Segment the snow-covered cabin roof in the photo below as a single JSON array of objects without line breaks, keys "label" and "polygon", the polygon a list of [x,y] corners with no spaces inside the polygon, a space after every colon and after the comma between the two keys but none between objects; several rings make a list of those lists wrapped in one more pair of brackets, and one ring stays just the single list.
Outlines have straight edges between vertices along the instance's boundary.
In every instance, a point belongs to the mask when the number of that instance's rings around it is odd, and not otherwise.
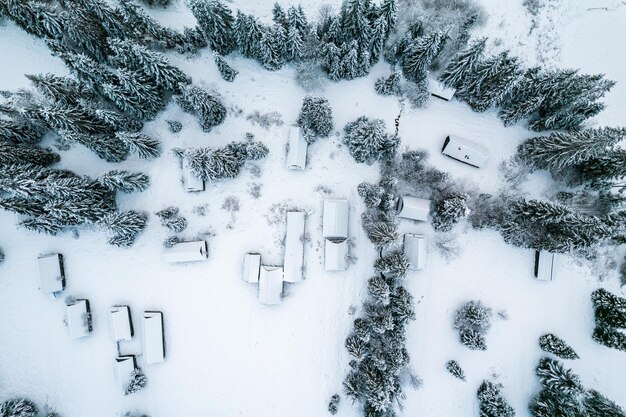
[{"label": "snow-covered cabin roof", "polygon": [[428,199],[419,198],[410,196],[403,196],[398,199],[397,212],[398,217],[406,218],[421,221],[427,221],[430,210],[431,201]]},{"label": "snow-covered cabin roof", "polygon": [[302,170],[306,167],[307,152],[308,144],[305,139],[301,128],[292,126],[289,130],[289,146],[287,158],[287,168],[295,170]]},{"label": "snow-covered cabin roof", "polygon": [[348,238],[348,222],[349,204],[346,199],[324,199],[323,222],[323,238]]},{"label": "snow-covered cabin roof", "polygon": [[458,137],[453,135],[448,135],[445,140],[442,149],[443,154],[472,166],[480,168],[485,165],[489,157],[489,150],[483,146],[470,140]]},{"label": "snow-covered cabin roof", "polygon": [[133,335],[130,312],[129,306],[113,306],[110,311],[111,330],[115,341],[130,341]]},{"label": "snow-covered cabin roof", "polygon": [[430,94],[434,96],[442,99],[448,101],[453,97],[456,91],[454,88],[448,87],[439,81],[429,76],[428,82],[428,86]]},{"label": "snow-covered cabin roof", "polygon": [[164,251],[164,257],[166,262],[170,263],[185,262],[202,261],[208,259],[208,247],[206,241],[202,240],[201,241],[183,242],[175,244],[170,248],[166,248]]},{"label": "snow-covered cabin roof", "polygon": [[540,251],[536,250],[535,253],[535,257],[534,274],[537,279],[543,281],[552,281],[554,277],[555,271],[555,254],[545,251]]},{"label": "snow-covered cabin roof", "polygon": [[284,281],[291,282],[301,282],[303,279],[303,266],[304,244],[305,213],[300,211],[287,212],[287,227],[284,260]]},{"label": "snow-covered cabin roof", "polygon": [[134,355],[126,355],[124,356],[120,356],[115,358],[116,377],[119,385],[122,391],[125,392],[126,388],[131,380],[132,374],[136,367],[136,361]]},{"label": "snow-covered cabin roof", "polygon": [[258,298],[260,303],[269,305],[280,304],[282,295],[283,283],[283,268],[279,266],[269,266],[263,265],[260,270],[259,287]]},{"label": "snow-covered cabin roof", "polygon": [[164,345],[163,322],[163,317],[162,312],[156,311],[145,311],[143,315],[143,355],[147,364],[164,363],[165,352]]},{"label": "snow-covered cabin roof", "polygon": [[65,280],[62,255],[56,253],[38,257],[38,263],[40,279],[40,288],[44,295],[53,295],[64,290],[65,284]]},{"label": "snow-covered cabin roof", "polygon": [[347,239],[325,239],[325,271],[345,271],[347,268],[347,263],[348,243]]},{"label": "snow-covered cabin roof", "polygon": [[427,240],[423,235],[413,234],[404,234],[404,244],[403,250],[405,255],[411,264],[411,269],[416,270],[424,269],[426,265],[427,251]]},{"label": "snow-covered cabin roof", "polygon": [[259,279],[260,268],[261,258],[260,254],[245,253],[244,257],[243,278],[244,282],[253,283],[258,283]]},{"label": "snow-covered cabin roof", "polygon": [[67,322],[71,339],[78,339],[87,336],[90,332],[90,327],[88,315],[89,311],[89,305],[88,300],[83,299],[77,300],[72,304],[66,306]]},{"label": "snow-covered cabin roof", "polygon": [[205,185],[203,180],[195,175],[191,169],[187,159],[183,157],[182,161],[183,181],[184,182],[185,190],[189,192],[196,192],[205,190]]}]

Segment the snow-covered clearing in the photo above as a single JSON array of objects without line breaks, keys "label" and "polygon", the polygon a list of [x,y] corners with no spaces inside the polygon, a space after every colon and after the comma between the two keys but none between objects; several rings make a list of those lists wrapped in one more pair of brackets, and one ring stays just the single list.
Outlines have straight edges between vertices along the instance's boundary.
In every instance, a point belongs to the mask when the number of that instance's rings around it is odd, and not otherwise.
[{"label": "snow-covered clearing", "polygon": [[[349,359],[343,343],[360,308],[375,252],[360,226],[360,214],[365,208],[355,189],[360,182],[377,180],[379,166],[356,164],[341,143],[340,134],[311,145],[305,172],[291,172],[284,166],[288,124],[295,122],[305,92],[295,84],[293,68],[270,73],[249,59],[228,59],[240,73],[233,84],[222,81],[207,50],[192,60],[172,54],[172,61],[201,84],[215,84],[231,110],[225,122],[208,134],[201,132],[196,120],[173,103],[145,131],[163,141],[163,157],[149,162],[130,159],[113,167],[78,145],[62,155],[62,166],[93,177],[116,167],[147,172],[153,185],[144,193],[120,197],[120,206],[153,212],[174,204],[190,222],[184,236],[208,235],[210,259],[191,265],[167,265],[162,258],[162,241],[169,235],[154,216],[132,249],[114,249],[100,232],[82,231],[79,240],[69,235],[51,237],[15,230],[13,214],[0,211],[0,243],[7,257],[0,269],[0,399],[25,395],[40,404],[48,403],[64,417],[111,416],[136,408],[153,417],[191,416],[323,416],[330,396],[341,390]],[[427,269],[407,276],[407,286],[415,298],[417,319],[409,325],[408,343],[413,369],[425,380],[421,390],[407,389],[404,416],[464,416],[476,414],[475,392],[481,380],[495,374],[504,387],[504,394],[520,416],[526,416],[528,400],[540,389],[533,370],[542,354],[536,342],[539,335],[551,331],[567,340],[583,358],[569,364],[585,383],[626,408],[625,353],[603,347],[590,340],[593,323],[589,293],[598,286],[597,272],[561,256],[557,281],[546,283],[532,279],[532,252],[506,245],[495,232],[477,232],[461,225],[456,231],[462,254],[448,264],[431,245]],[[491,15],[484,32],[532,63],[545,58],[560,66],[579,67],[586,72],[604,72],[619,83],[607,97],[608,109],[594,120],[600,125],[620,125],[626,103],[626,62],[617,47],[626,40],[626,6],[609,11],[590,11],[571,0],[542,10],[563,15],[542,18],[558,35],[559,52],[548,56],[538,50],[540,34],[525,40],[531,22],[520,1],[481,0]],[[431,154],[430,162],[456,178],[467,180],[486,192],[494,192],[504,185],[498,167],[530,133],[520,127],[504,128],[493,111],[478,115],[457,100],[448,103],[432,98],[424,109],[405,108],[400,124],[401,148],[426,148]],[[137,358],[150,382],[144,391],[124,398],[114,377],[115,346],[109,329],[108,308],[115,304],[130,304],[138,341],[142,310],[163,310],[168,355],[164,364],[147,366]],[[261,306],[256,299],[256,288],[241,281],[241,265],[245,251],[260,251],[264,264],[282,264],[285,207],[307,210],[305,260],[306,282],[288,285],[282,306]],[[170,150],[175,147],[220,146],[243,138],[248,131],[270,148],[269,156],[245,170],[239,178],[210,184],[204,193],[190,194],[183,190],[178,162]],[[384,119],[390,132],[400,107],[396,99],[375,95],[373,80],[389,72],[386,63],[376,65],[367,78],[328,84],[324,93],[332,107],[336,131],[361,115]],[[61,61],[51,56],[43,43],[6,22],[0,28],[0,90],[29,86],[23,73],[68,73]],[[38,291],[37,254],[60,251],[66,256],[67,295],[90,299],[95,329],[90,337],[72,342],[63,323],[65,309],[62,298],[51,302]],[[350,233],[355,261],[345,273],[323,272],[322,205],[325,196],[350,199]],[[471,351],[461,345],[451,323],[455,308],[469,299],[479,299],[496,312],[505,311],[508,319],[497,318],[487,338],[487,352]],[[447,133],[463,134],[490,148],[493,157],[480,171],[445,157],[438,152]],[[193,20],[181,0],[171,10],[153,12],[160,19],[180,28]],[[264,129],[245,118],[254,111],[281,113],[284,125]],[[272,1],[234,1],[233,5],[269,20]],[[463,366],[469,380],[461,383],[446,372],[445,362],[454,358]],[[538,195],[551,186],[544,174],[534,174],[531,184]],[[428,225],[404,221],[402,230],[435,235]],[[343,398],[338,416],[357,416],[359,411]],[[221,207],[230,195],[238,199],[240,210],[232,213]],[[165,120],[181,120],[184,129],[175,135],[169,132]],[[619,294],[617,280],[612,275],[601,285]],[[318,7],[314,0],[302,4],[309,15]],[[249,189],[260,184],[260,197],[254,199]],[[123,348],[140,354],[139,342]],[[600,8],[612,2],[594,1]]]}]

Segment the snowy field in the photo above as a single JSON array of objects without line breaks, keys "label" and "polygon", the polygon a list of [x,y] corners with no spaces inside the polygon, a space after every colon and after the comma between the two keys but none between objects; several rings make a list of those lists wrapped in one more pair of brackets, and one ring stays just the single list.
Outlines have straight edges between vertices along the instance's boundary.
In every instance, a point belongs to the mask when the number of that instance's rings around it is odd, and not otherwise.
[{"label": "snowy field", "polygon": [[[201,131],[196,120],[173,103],[154,121],[146,124],[145,132],[161,140],[164,152],[159,159],[147,162],[131,158],[115,167],[78,145],[62,154],[61,166],[93,177],[115,168],[143,171],[152,177],[148,191],[119,197],[120,207],[154,212],[174,204],[190,222],[183,236],[208,235],[210,258],[205,262],[182,266],[166,264],[162,258],[162,241],[169,235],[152,214],[147,229],[130,250],[113,248],[101,232],[83,230],[79,240],[68,234],[53,238],[16,229],[14,215],[0,211],[0,243],[7,257],[0,269],[0,399],[25,395],[39,404],[48,404],[64,417],[110,417],[135,408],[153,417],[242,416],[317,417],[326,415],[329,396],[341,391],[349,359],[343,343],[360,308],[376,251],[361,229],[360,214],[365,208],[355,189],[363,181],[375,182],[379,174],[378,165],[356,164],[341,142],[340,133],[310,146],[306,171],[290,172],[284,164],[288,125],[295,122],[305,92],[295,83],[293,68],[268,73],[255,61],[229,58],[239,74],[233,84],[221,80],[208,50],[190,60],[172,53],[171,60],[201,85],[216,84],[230,110],[226,121],[208,134]],[[599,285],[620,294],[616,276],[609,275],[599,284],[598,271],[562,256],[558,262],[558,280],[547,283],[532,278],[533,253],[505,244],[496,232],[478,232],[463,224],[456,229],[462,255],[448,263],[431,247],[427,269],[407,275],[407,287],[416,300],[416,320],[409,324],[408,344],[413,370],[425,381],[421,390],[408,389],[403,415],[417,417],[477,415],[476,390],[482,380],[493,376],[504,385],[504,394],[519,416],[528,416],[527,403],[540,389],[534,370],[542,354],[536,342],[541,333],[554,332],[574,347],[582,359],[567,363],[585,383],[626,408],[625,353],[592,342],[593,319],[589,294]],[[583,72],[603,72],[618,83],[605,100],[609,107],[593,121],[599,126],[623,124],[626,105],[626,59],[614,46],[626,42],[626,7],[617,1],[547,1],[534,31],[527,37],[530,24],[520,0],[481,0],[490,15],[483,33],[532,64],[545,61],[554,66],[581,68]],[[423,109],[405,108],[400,125],[401,149],[428,149],[432,165],[489,193],[504,187],[498,167],[530,133],[521,127],[504,128],[494,111],[478,114],[459,101],[446,103],[432,98]],[[131,306],[137,341],[122,347],[124,353],[140,353],[140,312],[152,309],[163,310],[167,353],[164,364],[146,365],[140,355],[137,362],[149,379],[147,389],[125,398],[114,377],[115,346],[109,327],[108,307],[119,303]],[[305,282],[287,285],[283,304],[271,307],[257,303],[256,288],[240,280],[244,252],[261,252],[264,264],[281,264],[286,207],[306,210]],[[170,150],[175,147],[220,146],[243,138],[248,131],[270,148],[270,156],[249,166],[238,178],[209,185],[204,193],[190,194],[183,190],[178,162]],[[332,106],[336,132],[361,115],[384,119],[390,132],[400,109],[398,100],[374,94],[374,80],[388,73],[388,64],[378,63],[367,78],[328,84],[323,94]],[[50,55],[44,43],[5,21],[0,27],[0,89],[14,90],[29,85],[23,73],[68,73],[62,62]],[[56,251],[66,256],[67,295],[90,300],[94,321],[93,335],[73,342],[64,325],[64,299],[48,300],[38,289],[37,255]],[[350,233],[354,262],[345,273],[326,273],[323,268],[322,205],[325,197],[347,198],[350,202]],[[472,351],[461,345],[452,324],[453,313],[461,303],[476,298],[509,318],[496,318],[487,339],[488,351]],[[487,146],[493,154],[486,167],[478,170],[442,156],[438,151],[447,133],[461,133]],[[170,9],[153,14],[177,29],[194,21],[181,0]],[[284,125],[263,128],[245,119],[253,111],[281,113]],[[238,0],[231,4],[269,20],[272,2]],[[554,188],[545,174],[535,173],[526,187],[540,197]],[[461,362],[468,382],[457,381],[444,370],[449,359]],[[401,230],[434,235],[429,225],[401,222]],[[344,397],[337,416],[357,416],[360,412]],[[221,207],[228,197],[237,197],[240,211],[230,212]],[[179,120],[184,126],[180,133],[170,133],[164,120]],[[320,4],[305,0],[303,9],[311,15]],[[261,195],[254,199],[249,190],[259,184]],[[605,7],[609,10],[586,11],[591,7]]]}]

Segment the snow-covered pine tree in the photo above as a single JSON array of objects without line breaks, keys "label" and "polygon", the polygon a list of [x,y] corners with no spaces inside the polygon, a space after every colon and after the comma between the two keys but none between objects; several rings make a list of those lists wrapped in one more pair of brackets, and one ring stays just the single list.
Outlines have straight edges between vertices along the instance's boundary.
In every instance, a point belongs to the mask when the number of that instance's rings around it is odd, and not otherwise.
[{"label": "snow-covered pine tree", "polygon": [[118,67],[114,82],[102,85],[102,93],[116,105],[120,110],[125,112],[134,117],[141,119],[153,120],[158,112],[164,108],[164,99],[158,87],[154,84],[150,78],[139,72]]},{"label": "snow-covered pine tree", "polygon": [[476,71],[480,61],[481,61],[486,45],[486,38],[479,38],[472,42],[472,44],[466,49],[459,52],[450,62],[441,74],[439,78],[443,83],[449,87],[456,88],[460,88],[465,83],[468,76]]},{"label": "snow-covered pine tree", "polygon": [[26,76],[37,90],[48,99],[59,105],[76,105],[82,99],[90,100],[95,97],[93,90],[88,89],[83,85],[70,77],[62,77],[49,73],[45,74],[34,75],[26,74]]},{"label": "snow-covered pine tree", "polygon": [[63,17],[54,10],[50,4],[35,2],[27,2],[20,0],[4,0],[0,5],[0,12],[14,21],[19,26],[26,31],[36,36],[44,38],[61,39],[64,33]]},{"label": "snow-covered pine tree", "polygon": [[219,54],[226,55],[233,51],[236,46],[236,42],[234,30],[235,20],[230,9],[219,0],[188,0],[189,7],[196,18],[209,43],[210,47]]},{"label": "snow-covered pine tree", "polygon": [[361,67],[359,61],[359,52],[357,40],[355,40],[343,44],[340,52],[341,60],[339,74],[339,79],[345,79],[350,80],[362,76]]},{"label": "snow-covered pine tree", "polygon": [[95,102],[88,103],[88,102],[83,101],[80,103],[86,107],[95,114],[95,116],[108,125],[113,131],[138,132],[143,128],[143,122],[118,111],[108,108],[103,104]]},{"label": "snow-covered pine tree", "polygon": [[177,133],[181,131],[183,127],[182,123],[178,121],[172,120],[166,120],[167,123],[169,127],[169,130],[173,133]]},{"label": "snow-covered pine tree", "polygon": [[604,156],[608,150],[614,149],[616,145],[626,137],[626,128],[605,127],[563,132],[555,132],[547,136],[531,137],[518,146],[518,155],[532,168],[549,170],[555,172]]},{"label": "snow-covered pine tree", "polygon": [[394,71],[387,77],[381,77],[376,80],[375,85],[375,91],[379,94],[386,96],[391,95],[399,95],[401,91],[400,86],[401,75],[399,71]]},{"label": "snow-covered pine tree", "polygon": [[514,410],[506,401],[501,392],[502,386],[486,380],[478,387],[477,396],[479,403],[479,413],[480,417],[514,417],[516,414]]},{"label": "snow-covered pine tree", "polygon": [[264,30],[262,25],[255,16],[245,14],[238,10],[236,16],[234,28],[234,32],[238,50],[246,57],[258,59],[259,53]]},{"label": "snow-covered pine tree", "polygon": [[116,132],[115,137],[125,144],[131,153],[142,159],[152,159],[158,157],[160,154],[160,142],[157,140],[145,134],[129,132]]},{"label": "snow-covered pine tree", "polygon": [[129,30],[125,23],[119,10],[112,7],[107,2],[103,2],[99,0],[74,0],[72,1],[65,1],[65,7],[70,8],[75,4],[79,4],[95,16],[107,33],[109,37],[116,38],[124,38],[126,37],[135,38],[135,30]]},{"label": "snow-covered pine tree", "polygon": [[568,396],[573,396],[584,393],[584,389],[579,377],[572,372],[571,369],[566,369],[559,361],[544,357],[539,362],[536,372],[542,385],[549,390],[559,392]]},{"label": "snow-covered pine tree", "polygon": [[222,123],[226,116],[226,109],[217,95],[195,85],[189,85],[184,88],[180,95],[176,96],[176,101],[184,111],[198,115],[200,125],[205,132],[209,132],[213,127]]},{"label": "snow-covered pine tree", "polygon": [[435,203],[432,215],[433,218],[432,225],[435,230],[441,232],[446,232],[451,230],[460,220],[468,215],[470,210],[467,205],[469,198],[468,194],[462,193],[451,193]]},{"label": "snow-covered pine tree", "polygon": [[153,46],[170,49],[183,44],[184,40],[183,35],[169,28],[160,25],[156,20],[151,17],[136,3],[132,0],[118,0],[118,7],[116,7],[115,14],[117,14],[123,22],[126,30],[132,29],[133,37],[139,42],[148,46]]},{"label": "snow-covered pine tree", "polygon": [[135,368],[130,375],[130,379],[124,390],[124,395],[129,395],[137,392],[142,390],[147,384],[147,378],[143,372],[140,368]]},{"label": "snow-covered pine tree", "polygon": [[389,36],[389,34],[395,30],[398,14],[396,0],[383,0],[380,6],[380,14],[385,20],[385,29],[386,27],[385,41]]},{"label": "snow-covered pine tree", "polygon": [[149,6],[167,7],[171,2],[171,0],[141,0],[141,1]]},{"label": "snow-covered pine tree", "polygon": [[332,110],[327,99],[323,97],[306,95],[303,100],[297,123],[304,130],[305,138],[309,144],[313,143],[318,137],[324,138],[329,136],[333,128]]},{"label": "snow-covered pine tree", "polygon": [[109,230],[112,234],[111,238],[108,240],[109,244],[124,248],[132,246],[139,234],[146,228],[148,216],[144,213],[131,210],[129,211],[112,213],[104,217],[99,223],[101,225]]},{"label": "snow-covered pine tree", "polygon": [[479,301],[468,301],[455,312],[454,325],[455,329],[459,330],[460,339],[462,343],[471,349],[486,350],[485,336],[491,325],[492,310],[486,307]]},{"label": "snow-covered pine tree", "polygon": [[340,402],[340,396],[337,394],[333,394],[335,395],[332,395],[328,405],[328,410],[331,415],[335,415],[337,413],[339,404]]},{"label": "snow-covered pine tree", "polygon": [[109,39],[109,44],[113,54],[109,59],[110,63],[115,66],[137,71],[150,79],[155,85],[164,90],[174,93],[179,93],[182,86],[187,85],[191,83],[191,78],[171,63],[161,53],[155,52],[130,40],[113,39]]},{"label": "snow-covered pine tree", "polygon": [[141,173],[134,172],[113,170],[108,172],[101,176],[98,180],[101,184],[113,191],[120,191],[125,193],[146,191],[150,184],[150,180],[148,175]]},{"label": "snow-covered pine tree", "polygon": [[303,57],[304,41],[302,37],[296,26],[289,26],[287,29],[285,43],[286,52],[285,53],[286,59],[290,61],[298,61]]},{"label": "snow-covered pine tree", "polygon": [[584,184],[590,188],[599,190],[608,189],[615,187],[624,187],[624,181],[626,178],[626,150],[619,149],[609,150],[599,157],[581,163],[574,167],[574,172],[573,177],[569,180],[573,184]]},{"label": "snow-covered pine tree", "polygon": [[2,143],[0,140],[0,168],[3,164],[22,163],[26,163],[43,166],[47,166],[55,163],[60,160],[60,156],[49,148],[42,148],[29,145]]},{"label": "snow-covered pine tree", "polygon": [[11,399],[4,402],[0,406],[0,416],[5,417],[37,417],[39,413],[37,406],[31,401],[27,399],[21,398]]},{"label": "snow-covered pine tree", "polygon": [[370,119],[364,116],[360,116],[356,121],[348,123],[344,128],[344,137],[343,141],[346,145],[350,153],[357,162],[370,164],[378,160],[385,160],[393,157],[399,145],[399,138],[387,134],[384,121],[380,119]]},{"label": "snow-covered pine tree", "polygon": [[369,8],[369,0],[346,0],[343,4],[340,17],[341,19],[341,28],[345,38],[351,40],[355,40],[359,48],[369,49],[372,31],[367,15]]},{"label": "snow-covered pine tree", "polygon": [[401,65],[404,76],[409,80],[416,82],[425,78],[427,74],[427,69],[430,64],[439,54],[442,50],[448,38],[448,34],[438,31],[433,33],[416,38],[409,43],[403,53]]},{"label": "snow-covered pine tree", "polygon": [[4,119],[0,119],[0,141],[19,144],[19,143],[32,144],[40,141],[45,133],[45,129],[40,126],[36,125],[25,120],[13,119],[14,120]]},{"label": "snow-covered pine tree", "polygon": [[285,62],[286,44],[286,34],[282,26],[276,25],[271,28],[263,28],[261,40],[260,40],[257,58],[266,69],[270,71],[274,71],[281,68]]},{"label": "snow-covered pine tree", "polygon": [[289,25],[287,18],[287,14],[285,12],[284,8],[277,2],[273,4],[272,13],[272,19],[274,23],[275,24],[283,26],[286,30],[288,29]]},{"label": "snow-covered pine tree", "polygon": [[395,277],[404,277],[411,265],[408,259],[402,250],[395,250],[377,259],[374,264],[374,269],[386,276]]},{"label": "snow-covered pine tree", "polygon": [[370,49],[370,53],[371,63],[375,63],[379,61],[380,56],[383,51],[386,38],[388,32],[386,27],[387,23],[385,16],[381,16],[376,19],[373,26],[371,42]]},{"label": "snow-covered pine tree", "polygon": [[101,65],[85,54],[81,53],[77,53],[71,50],[67,49],[65,45],[57,41],[47,41],[48,45],[52,52],[60,58],[77,78],[88,86],[97,91],[102,93],[102,84],[116,83],[116,77],[105,67]]},{"label": "snow-covered pine tree", "polygon": [[221,76],[225,81],[232,82],[235,78],[238,73],[238,71],[230,66],[222,56],[218,54],[215,54],[214,60],[219,72]]},{"label": "snow-covered pine tree", "polygon": [[183,216],[179,215],[179,209],[173,206],[161,210],[155,213],[160,219],[161,225],[171,231],[175,233],[180,233],[186,228],[187,224],[187,220]]},{"label": "snow-covered pine tree", "polygon": [[626,352],[626,335],[624,332],[602,323],[597,323],[592,335],[593,340],[607,347],[620,350]]},{"label": "snow-covered pine tree", "polygon": [[608,326],[619,328],[626,329],[626,298],[617,296],[602,288],[599,288],[592,293],[591,297],[594,308],[594,314],[597,325],[599,323]]},{"label": "snow-covered pine tree", "polygon": [[23,114],[30,118],[31,121],[41,124],[56,131],[66,131],[74,133],[87,134],[99,134],[108,132],[111,130],[110,126],[101,119],[93,112],[79,104],[75,105],[59,104],[54,103],[41,106],[35,106],[24,109]]},{"label": "snow-covered pine tree", "polygon": [[463,370],[458,362],[454,360],[451,360],[446,363],[446,368],[450,374],[451,374],[455,377],[463,381],[467,380],[466,379],[465,374]]},{"label": "snow-covered pine tree", "polygon": [[586,392],[585,397],[583,401],[585,409],[590,417],[599,417],[603,416],[608,417],[625,417],[626,414],[623,409],[614,402],[605,397],[596,390],[591,389]]},{"label": "snow-covered pine tree", "polygon": [[395,222],[378,221],[364,224],[364,227],[369,240],[379,248],[383,248],[393,244],[398,240],[399,236]]},{"label": "snow-covered pine tree", "polygon": [[363,198],[365,203],[367,207],[377,207],[381,204],[383,196],[385,192],[384,188],[378,185],[370,184],[365,182],[358,185],[357,190],[359,195]]},{"label": "snow-covered pine tree", "polygon": [[83,51],[98,62],[102,63],[106,62],[107,56],[111,53],[107,40],[108,34],[97,15],[93,13],[79,2],[75,3],[66,4],[67,12],[62,14],[64,23],[65,35],[64,42],[74,50],[78,50]]},{"label": "snow-covered pine tree", "polygon": [[550,333],[542,335],[539,339],[539,345],[542,350],[546,352],[551,353],[562,359],[578,359],[579,357],[572,347],[567,344],[564,340]]},{"label": "snow-covered pine tree", "polygon": [[116,163],[124,160],[128,157],[129,149],[127,145],[113,134],[93,134],[89,135],[80,133],[75,133],[61,130],[57,132],[62,139],[62,143],[78,143],[86,147],[96,154],[100,158],[108,162]]}]

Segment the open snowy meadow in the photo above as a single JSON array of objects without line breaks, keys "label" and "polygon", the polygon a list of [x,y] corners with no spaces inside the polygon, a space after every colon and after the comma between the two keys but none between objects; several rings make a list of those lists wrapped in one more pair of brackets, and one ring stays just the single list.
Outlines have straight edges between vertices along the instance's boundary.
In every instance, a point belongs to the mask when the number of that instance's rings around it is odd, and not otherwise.
[{"label": "open snowy meadow", "polygon": [[[343,393],[351,357],[345,346],[356,318],[365,314],[363,305],[378,250],[369,240],[360,217],[367,207],[356,189],[361,182],[378,183],[381,164],[356,163],[342,139],[344,126],[362,116],[383,120],[390,135],[398,116],[399,153],[417,149],[429,152],[428,163],[474,191],[495,194],[512,186],[502,175],[501,164],[514,156],[520,143],[536,134],[520,124],[505,127],[494,108],[478,114],[460,100],[445,101],[431,96],[422,108],[375,92],[374,81],[389,74],[389,64],[382,59],[362,78],[328,81],[315,94],[325,97],[332,108],[333,131],[310,145],[304,171],[289,170],[286,162],[289,127],[296,123],[306,91],[297,83],[295,66],[287,65],[274,72],[237,53],[227,56],[228,63],[239,72],[232,83],[222,79],[208,47],[191,56],[166,51],[166,57],[201,87],[214,87],[221,95],[228,116],[208,133],[172,99],[153,121],[146,122],[141,132],[161,141],[161,156],[148,160],[132,156],[119,163],[109,163],[79,144],[62,151],[58,167],[95,178],[113,169],[143,172],[150,177],[150,187],[143,192],[117,195],[119,209],[149,212],[148,225],[129,249],[110,245],[104,232],[88,226],[52,237],[16,226],[19,216],[0,209],[0,246],[6,257],[0,265],[0,401],[22,396],[65,417],[110,417],[136,410],[150,417],[200,416],[277,417],[318,417],[327,415],[330,396],[341,394],[337,417],[363,416],[362,408]],[[475,230],[465,219],[446,235],[456,253],[447,257],[436,243],[442,239],[429,223],[398,218],[398,232],[425,234],[429,245],[426,268],[408,271],[403,284],[415,301],[415,320],[407,322],[406,348],[418,387],[406,382],[400,415],[415,417],[455,417],[478,415],[477,387],[486,379],[502,384],[502,394],[518,416],[532,416],[527,405],[542,388],[534,369],[545,354],[536,341],[545,333],[555,333],[575,349],[581,359],[566,362],[587,389],[595,389],[626,410],[626,353],[595,343],[591,292],[600,287],[624,298],[618,277],[619,264],[624,257],[624,245],[607,247],[612,265],[557,255],[554,281],[542,282],[533,277],[535,251],[505,243],[497,230]],[[589,127],[622,126],[626,107],[626,61],[620,48],[626,41],[626,5],[617,0],[546,0],[536,16],[531,16],[520,0],[480,0],[487,19],[475,32],[490,38],[489,53],[509,49],[528,66],[540,64],[550,68],[580,68],[582,73],[603,73],[618,84],[603,98],[607,108],[588,122]],[[304,282],[285,283],[280,305],[262,305],[257,298],[258,286],[242,281],[244,253],[261,253],[262,265],[283,265],[287,210],[305,211]],[[205,192],[186,192],[180,162],[173,150],[179,148],[221,147],[251,135],[270,150],[265,158],[247,162],[237,177],[207,182]],[[53,73],[62,77],[71,74],[61,59],[53,56],[43,40],[23,31],[9,19],[0,20],[0,91],[32,87],[25,74]],[[347,271],[329,272],[324,269],[323,203],[329,197],[349,200],[349,255]],[[192,263],[166,263],[163,243],[171,234],[153,213],[174,205],[188,221],[181,240],[207,240],[208,260]],[[485,351],[463,347],[453,326],[455,311],[468,300],[479,300],[494,311]],[[441,154],[442,142],[449,133],[471,138],[491,151],[486,165],[479,170]],[[143,354],[141,316],[143,311],[162,311],[166,361],[148,365]],[[60,297],[51,300],[40,292],[38,255],[63,253],[67,289]],[[89,300],[93,330],[88,337],[72,340],[65,322],[67,296]],[[118,351],[123,355],[134,355],[148,382],[144,390],[125,396],[116,378],[115,361]],[[146,8],[151,17],[176,30],[195,25],[195,18],[183,0],[176,0],[166,8]],[[548,199],[560,188],[546,171],[534,171],[518,186],[527,198]],[[115,343],[108,312],[113,305],[129,305],[135,334],[131,341]],[[273,1],[233,0],[227,6],[257,15],[263,23],[271,24]],[[314,20],[321,2],[313,0],[283,0],[282,6],[299,5]],[[455,379],[445,368],[451,358],[461,363],[467,380]],[[265,126],[253,117],[254,113],[278,115]],[[55,147],[54,134],[46,134],[40,146]],[[180,121],[182,130],[171,132],[167,120]],[[332,0],[331,5],[339,11],[340,0]]]}]

